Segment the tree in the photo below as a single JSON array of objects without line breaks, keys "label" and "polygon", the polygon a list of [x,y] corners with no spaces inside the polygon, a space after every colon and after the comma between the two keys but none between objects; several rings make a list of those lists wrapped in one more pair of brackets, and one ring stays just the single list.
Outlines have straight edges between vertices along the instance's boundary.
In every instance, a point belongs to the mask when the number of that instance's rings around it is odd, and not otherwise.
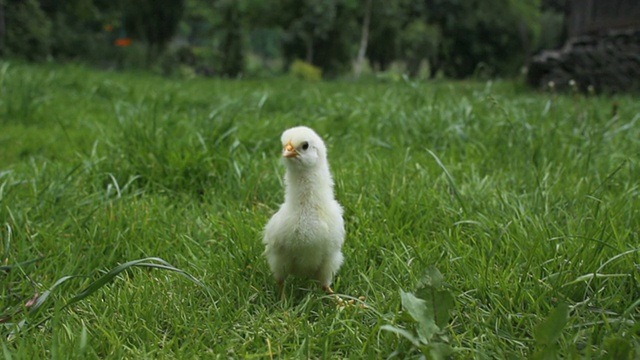
[{"label": "tree", "polygon": [[272,22],[283,29],[282,51],[287,65],[296,59],[302,59],[322,69],[324,75],[333,76],[345,72],[350,68],[353,59],[354,35],[358,33],[356,20],[357,0],[326,0],[322,1],[310,0],[278,0],[270,11],[274,14]]},{"label": "tree", "polygon": [[430,69],[430,77],[433,78],[439,69],[438,59],[441,36],[441,31],[438,26],[428,24],[422,19],[417,19],[410,22],[403,30],[400,36],[401,54],[406,63],[408,75],[411,77],[417,76],[423,60],[428,60]]},{"label": "tree", "polygon": [[427,23],[440,27],[442,36],[437,57],[437,61],[441,66],[445,75],[458,78],[470,76],[482,68],[489,75],[507,75],[515,73],[523,63],[525,52],[530,50],[526,41],[532,42],[537,32],[536,28],[539,14],[539,0],[471,0],[455,2],[444,0],[426,0]]},{"label": "tree", "polygon": [[125,26],[130,33],[147,42],[147,65],[151,64],[155,58],[163,52],[168,42],[175,34],[185,9],[185,0],[139,0],[135,1],[125,1],[124,10]]},{"label": "tree", "polygon": [[7,0],[3,2],[5,5],[5,28],[6,32],[3,47],[0,51],[5,55],[19,56],[31,61],[44,60],[50,53],[50,45],[51,23],[44,12],[41,9],[37,0]]},{"label": "tree", "polygon": [[372,9],[369,39],[369,43],[367,49],[368,57],[373,67],[381,71],[385,71],[392,62],[398,58],[399,52],[399,35],[406,17],[406,8],[407,0],[391,1],[384,1],[376,0]]},{"label": "tree", "polygon": [[367,48],[369,39],[369,32],[371,15],[372,7],[372,0],[366,0],[364,7],[364,14],[362,22],[361,38],[360,41],[358,53],[356,60],[354,72],[357,79],[360,76],[365,58]]},{"label": "tree", "polygon": [[355,17],[357,6],[355,2],[345,0],[337,2],[336,14],[336,18],[331,27],[327,36],[316,41],[314,45],[314,59],[313,64],[323,69],[323,75],[330,78],[346,73],[351,71],[355,51],[355,45],[359,27]]},{"label": "tree", "polygon": [[67,0],[63,1],[49,0],[40,0],[40,6],[52,23],[52,29],[50,38],[51,44],[51,55],[55,58],[59,59],[72,58],[86,58],[92,50],[93,44],[97,42],[96,35],[103,31],[99,17],[102,13],[95,5],[93,1],[79,0]]},{"label": "tree", "polygon": [[297,6],[294,5],[296,10],[295,15],[288,27],[290,32],[297,40],[301,40],[304,45],[305,53],[305,61],[309,63],[313,63],[314,57],[314,44],[319,40],[326,40],[333,27],[336,18],[337,6],[337,2],[332,0],[325,1],[307,0],[294,1]]},{"label": "tree", "polygon": [[6,29],[5,22],[5,6],[4,1],[0,1],[0,55],[3,53],[5,44]]},{"label": "tree", "polygon": [[284,52],[288,63],[297,58],[302,59],[309,63],[314,63],[314,51],[317,41],[327,38],[335,22],[337,5],[337,0],[316,1],[314,0],[278,0],[276,5],[274,21],[284,29],[285,33],[283,41]]},{"label": "tree", "polygon": [[221,46],[222,54],[222,59],[221,72],[225,75],[235,77],[243,72],[245,65],[243,28],[241,18],[241,11],[237,2],[233,1],[225,1],[219,6],[223,15],[222,28],[224,33]]},{"label": "tree", "polygon": [[197,46],[202,46],[211,45],[211,40],[215,34],[215,27],[219,25],[222,21],[222,16],[217,3],[213,3],[209,0],[188,0],[185,4],[184,14],[183,14],[180,34],[186,37],[190,44]]}]

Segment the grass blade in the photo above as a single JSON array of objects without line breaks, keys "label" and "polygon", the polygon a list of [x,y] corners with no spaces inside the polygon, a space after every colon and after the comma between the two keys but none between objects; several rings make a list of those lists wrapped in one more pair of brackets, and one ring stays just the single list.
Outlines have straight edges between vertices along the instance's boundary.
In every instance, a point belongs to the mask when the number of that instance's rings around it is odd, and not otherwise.
[{"label": "grass blade", "polygon": [[[145,258],[131,261],[117,266],[101,277],[86,287],[83,291],[72,298],[62,307],[65,308],[89,296],[105,285],[113,280],[116,276],[124,271],[136,266],[139,267],[149,267],[162,269],[177,272],[186,277],[190,280],[206,289],[209,294],[208,288],[204,284],[188,273],[180,269],[174,267],[163,259],[154,257]],[[162,264],[158,264],[148,263],[148,261],[155,261]]]},{"label": "grass blade", "polygon": [[74,278],[81,277],[77,276],[71,275],[73,276],[65,276],[59,279],[47,290],[40,295],[34,303],[30,309],[30,313],[35,313],[41,308],[43,304],[57,287],[69,280]]},{"label": "grass blade", "polygon": [[9,271],[15,268],[19,268],[27,266],[37,262],[43,259],[44,259],[44,257],[40,257],[38,258],[29,260],[19,263],[10,265],[6,265],[0,266],[0,271]]},{"label": "grass blade", "polygon": [[[148,267],[172,271],[179,273],[191,281],[204,288],[211,298],[211,292],[209,288],[200,281],[190,274],[173,266],[161,258],[149,257],[128,262],[117,266],[87,286],[84,290],[67,301],[62,308],[63,309],[86,298],[111,281],[119,274],[133,267]],[[38,312],[54,290],[59,286],[68,281],[75,278],[85,276],[75,275],[65,276],[59,279],[47,290],[41,294],[34,297],[35,300],[29,308],[31,314]],[[154,261],[162,264],[150,263],[147,261]]]},{"label": "grass blade", "polygon": [[463,199],[461,195],[454,179],[446,167],[435,153],[428,149],[426,150],[436,161],[445,174],[448,180],[449,184],[453,191],[454,195],[462,208],[464,213],[467,214],[468,212]]},{"label": "grass blade", "polygon": [[13,359],[11,353],[7,347],[5,342],[3,340],[2,345],[2,347],[4,359],[9,360]]}]

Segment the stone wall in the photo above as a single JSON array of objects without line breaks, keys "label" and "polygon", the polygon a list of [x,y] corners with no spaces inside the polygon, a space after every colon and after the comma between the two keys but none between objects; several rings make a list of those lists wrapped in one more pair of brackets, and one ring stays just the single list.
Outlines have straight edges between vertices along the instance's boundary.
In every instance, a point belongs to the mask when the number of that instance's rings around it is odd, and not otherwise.
[{"label": "stone wall", "polygon": [[528,70],[528,83],[537,88],[565,90],[570,88],[587,92],[613,92],[640,91],[640,30],[627,30],[625,31],[612,31],[603,34],[583,35],[570,39],[562,49],[545,51],[533,57]]}]

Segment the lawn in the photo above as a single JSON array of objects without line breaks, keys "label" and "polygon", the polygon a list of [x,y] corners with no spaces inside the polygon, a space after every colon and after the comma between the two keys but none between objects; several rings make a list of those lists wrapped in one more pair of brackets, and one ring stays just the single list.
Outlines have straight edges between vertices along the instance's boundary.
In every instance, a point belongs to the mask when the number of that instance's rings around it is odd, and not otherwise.
[{"label": "lawn", "polygon": [[[72,65],[28,65],[0,62],[0,350],[5,358],[179,358],[407,358],[448,354],[455,358],[622,358],[640,356],[640,103],[637,96],[596,96],[532,92],[516,82],[480,82],[344,81],[309,83],[292,79],[252,80],[168,79],[148,74],[100,72]],[[338,199],[346,210],[345,261],[333,288],[347,298],[365,296],[364,304],[340,307],[311,280],[288,279],[283,302],[262,253],[261,230],[283,199],[280,133],[287,128],[301,123],[314,128],[326,141]],[[153,258],[133,266],[129,262],[147,258]]]}]

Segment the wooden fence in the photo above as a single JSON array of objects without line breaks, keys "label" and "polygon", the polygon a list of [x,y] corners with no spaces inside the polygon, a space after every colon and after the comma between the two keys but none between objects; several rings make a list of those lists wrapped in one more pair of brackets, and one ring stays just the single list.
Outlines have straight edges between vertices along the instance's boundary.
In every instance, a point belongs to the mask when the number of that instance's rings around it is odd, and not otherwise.
[{"label": "wooden fence", "polygon": [[567,29],[569,37],[573,37],[590,34],[600,34],[611,30],[640,29],[640,0],[568,0],[567,7]]}]

